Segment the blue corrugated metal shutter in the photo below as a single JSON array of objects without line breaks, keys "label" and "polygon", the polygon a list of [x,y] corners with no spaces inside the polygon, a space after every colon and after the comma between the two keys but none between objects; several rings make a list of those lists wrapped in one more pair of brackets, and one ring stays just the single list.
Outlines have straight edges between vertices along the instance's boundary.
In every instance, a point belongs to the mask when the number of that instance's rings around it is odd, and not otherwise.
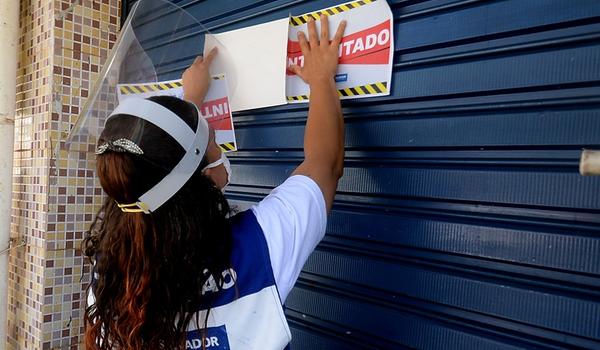
[{"label": "blue corrugated metal shutter", "polygon": [[[312,256],[287,302],[287,315],[294,336],[293,349],[384,349],[407,348],[435,349],[600,348],[600,178],[578,176],[578,158],[583,147],[600,148],[600,0],[517,0],[495,1],[461,0],[390,0],[395,18],[395,57],[392,95],[386,98],[344,102],[347,127],[346,166],[325,239]],[[236,114],[235,119],[240,151],[231,157],[235,173],[228,197],[242,208],[256,202],[284,180],[302,159],[302,140],[307,108],[297,105]],[[176,2],[216,32],[247,26],[336,4],[336,1],[186,1]],[[190,39],[183,39],[179,59],[162,68],[162,78],[176,78],[200,50]]]}]

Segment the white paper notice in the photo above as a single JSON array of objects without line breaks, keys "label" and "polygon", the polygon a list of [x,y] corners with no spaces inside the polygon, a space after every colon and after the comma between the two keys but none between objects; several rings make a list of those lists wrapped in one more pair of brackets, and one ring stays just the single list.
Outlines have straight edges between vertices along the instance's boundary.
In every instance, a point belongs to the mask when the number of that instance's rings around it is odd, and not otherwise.
[{"label": "white paper notice", "polygon": [[286,64],[289,18],[279,20],[227,32],[216,34],[206,35],[204,54],[208,53],[214,46],[225,47],[227,52],[217,55],[211,66],[211,70],[215,72],[225,72],[230,88],[232,112],[238,111],[286,104]]}]

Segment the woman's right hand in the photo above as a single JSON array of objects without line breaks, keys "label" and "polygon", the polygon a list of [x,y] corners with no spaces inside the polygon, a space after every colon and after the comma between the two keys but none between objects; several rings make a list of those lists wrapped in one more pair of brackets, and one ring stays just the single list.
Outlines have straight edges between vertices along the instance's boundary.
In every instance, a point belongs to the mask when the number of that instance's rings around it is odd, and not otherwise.
[{"label": "woman's right hand", "polygon": [[184,95],[184,100],[192,102],[199,107],[203,102],[209,88],[211,79],[209,69],[210,65],[217,53],[217,49],[213,48],[205,57],[199,56],[195,59],[192,65],[185,70],[182,76],[182,80]]},{"label": "woman's right hand", "polygon": [[309,37],[308,42],[303,32],[298,32],[298,38],[301,50],[304,57],[304,64],[302,68],[297,65],[290,66],[289,69],[300,77],[305,82],[310,85],[317,82],[327,81],[328,83],[335,75],[337,70],[339,55],[339,46],[341,42],[346,25],[346,21],[341,22],[332,41],[329,41],[329,25],[327,16],[322,15],[320,19],[321,23],[321,33],[320,38],[317,34],[316,25],[315,21],[311,19],[308,23],[308,33]]}]

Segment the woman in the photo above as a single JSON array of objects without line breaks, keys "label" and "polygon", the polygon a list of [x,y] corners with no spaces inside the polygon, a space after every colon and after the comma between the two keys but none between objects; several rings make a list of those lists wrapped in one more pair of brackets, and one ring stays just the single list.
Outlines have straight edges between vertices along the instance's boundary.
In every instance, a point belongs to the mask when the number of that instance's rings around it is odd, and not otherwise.
[{"label": "woman", "polygon": [[294,66],[289,68],[310,85],[311,95],[304,145],[305,159],[289,178],[252,209],[230,217],[230,208],[221,190],[229,180],[228,164],[214,141],[214,132],[210,130],[195,106],[202,103],[210,82],[208,68],[216,52],[211,52],[205,59],[199,58],[183,74],[184,100],[168,97],[158,97],[120,104],[107,121],[97,149],[97,173],[108,198],[85,241],[86,253],[94,262],[94,273],[86,314],[86,346],[92,349],[283,349],[292,337],[281,308],[307,258],[324,235],[327,211],[331,208],[338,181],[343,171],[344,126],[338,95],[333,78],[337,68],[338,49],[346,23],[341,24],[330,43],[327,17],[322,17],[320,38],[314,21],[308,24],[309,39],[299,32],[299,41],[305,58],[303,67]]}]

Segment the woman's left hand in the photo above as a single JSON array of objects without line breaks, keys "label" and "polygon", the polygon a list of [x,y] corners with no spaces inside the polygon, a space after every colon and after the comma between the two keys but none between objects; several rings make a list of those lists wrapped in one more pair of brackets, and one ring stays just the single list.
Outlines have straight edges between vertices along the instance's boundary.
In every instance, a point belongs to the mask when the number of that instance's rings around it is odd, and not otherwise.
[{"label": "woman's left hand", "polygon": [[217,49],[213,48],[205,58],[202,56],[198,56],[194,61],[192,65],[185,70],[182,76],[183,89],[184,93],[184,100],[192,102],[199,107],[202,103],[208,91],[211,80],[209,69],[210,65],[217,53]]}]

